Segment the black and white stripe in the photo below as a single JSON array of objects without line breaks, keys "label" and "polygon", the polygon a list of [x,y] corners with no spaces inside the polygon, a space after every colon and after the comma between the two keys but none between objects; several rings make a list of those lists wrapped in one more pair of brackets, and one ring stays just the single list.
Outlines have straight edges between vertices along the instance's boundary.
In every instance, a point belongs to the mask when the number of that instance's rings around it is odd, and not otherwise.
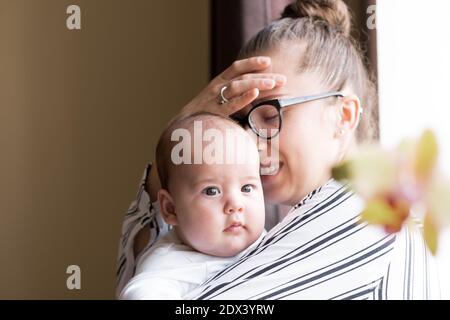
[{"label": "black and white stripe", "polygon": [[[314,287],[334,287],[339,288],[338,283],[349,275],[356,274],[355,269],[370,269],[376,260],[385,261],[384,256],[389,254],[395,241],[395,236],[388,236],[376,229],[375,238],[369,230],[374,228],[360,222],[361,201],[348,189],[334,182],[330,182],[321,191],[316,193],[317,200],[313,196],[292,212],[283,223],[276,227],[267,234],[259,246],[241,260],[217,275],[200,288],[196,296],[189,297],[199,299],[226,299],[230,298],[255,299],[273,299],[314,298],[310,293]],[[361,242],[351,250],[351,242],[358,239],[366,239],[367,243]],[[331,253],[341,248],[341,252]],[[247,288],[253,288],[247,294]],[[368,283],[375,283],[375,278]],[[330,258],[324,261],[325,255]],[[254,287],[265,287],[258,290]],[[328,289],[327,295],[332,292]],[[327,298],[333,298],[330,294]],[[346,209],[345,213],[340,211]]]},{"label": "black and white stripe", "polygon": [[[410,226],[404,228],[398,235],[388,235],[380,228],[368,225],[360,220],[360,215],[365,203],[347,186],[331,180],[323,186],[313,191],[291,210],[284,220],[273,228],[256,244],[237,261],[218,273],[185,297],[187,299],[357,299],[366,300],[389,299],[418,299],[439,298],[439,288],[431,257],[425,246],[419,230],[411,230]],[[168,228],[159,217],[157,206],[152,206],[148,196],[143,188],[138,194],[137,204],[126,215],[124,224],[118,266],[119,292],[128,279],[132,276],[135,262],[130,241],[144,224],[149,224],[151,231],[151,238],[147,250],[160,235],[166,233]]]},{"label": "black and white stripe", "polygon": [[[170,229],[163,221],[158,212],[160,208],[156,205],[151,203],[150,198],[145,189],[146,180],[151,168],[151,163],[145,169],[140,183],[135,201],[130,206],[125,215],[122,230],[121,238],[119,244],[119,255],[118,255],[116,276],[117,276],[116,296],[118,296],[127,282],[131,279],[135,272],[136,263],[140,256],[147,250],[164,234]],[[150,232],[149,243],[139,256],[135,258],[133,248],[134,238],[138,232],[148,225]]]},{"label": "black and white stripe", "polygon": [[[276,227],[260,241],[256,248],[244,255],[238,262],[219,273],[207,282],[209,282],[222,276],[245,261],[250,257],[259,254],[272,245],[283,239],[288,234],[293,231],[303,227],[308,223],[319,217],[327,212],[327,208],[332,208],[348,198],[348,189],[341,188],[327,198],[325,200],[323,204],[313,206],[305,212],[304,216],[298,217],[294,217],[288,226],[284,226],[281,224]],[[264,266],[260,266],[254,269],[259,269]],[[281,257],[282,259],[286,257]]]}]

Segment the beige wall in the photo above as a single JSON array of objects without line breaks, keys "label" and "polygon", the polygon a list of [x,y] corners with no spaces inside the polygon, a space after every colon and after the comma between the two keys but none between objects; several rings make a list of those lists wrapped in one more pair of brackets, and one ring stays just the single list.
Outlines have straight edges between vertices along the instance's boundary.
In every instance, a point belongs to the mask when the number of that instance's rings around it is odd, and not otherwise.
[{"label": "beige wall", "polygon": [[[0,266],[0,298],[113,298],[117,245],[123,213],[133,198],[145,164],[151,157],[158,133],[172,114],[208,82],[208,0],[132,0],[0,0]],[[82,11],[82,31],[69,31],[66,27],[66,9],[69,4],[79,4]],[[66,287],[66,267],[72,264],[80,265],[82,272],[82,290],[69,292]]]}]

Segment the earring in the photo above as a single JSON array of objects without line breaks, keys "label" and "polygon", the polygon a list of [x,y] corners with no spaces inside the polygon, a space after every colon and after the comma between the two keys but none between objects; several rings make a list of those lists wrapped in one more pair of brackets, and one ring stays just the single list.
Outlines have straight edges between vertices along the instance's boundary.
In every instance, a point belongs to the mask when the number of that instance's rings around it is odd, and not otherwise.
[{"label": "earring", "polygon": [[344,129],[338,129],[340,130],[336,133],[336,137],[341,137],[344,133],[345,132]]}]

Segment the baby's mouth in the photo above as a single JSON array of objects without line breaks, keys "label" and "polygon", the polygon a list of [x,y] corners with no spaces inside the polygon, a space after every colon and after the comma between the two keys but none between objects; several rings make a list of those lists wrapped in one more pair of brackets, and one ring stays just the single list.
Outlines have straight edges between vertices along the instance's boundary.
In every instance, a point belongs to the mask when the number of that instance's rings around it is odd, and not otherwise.
[{"label": "baby's mouth", "polygon": [[230,225],[225,229],[224,228],[224,232],[231,232],[239,230],[239,229],[244,227],[242,223],[240,222],[234,222]]}]

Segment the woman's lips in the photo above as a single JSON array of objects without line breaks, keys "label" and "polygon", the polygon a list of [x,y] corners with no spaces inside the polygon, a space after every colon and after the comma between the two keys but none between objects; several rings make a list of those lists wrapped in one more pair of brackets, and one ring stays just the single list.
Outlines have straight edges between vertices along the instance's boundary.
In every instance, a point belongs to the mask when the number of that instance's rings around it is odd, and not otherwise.
[{"label": "woman's lips", "polygon": [[243,228],[243,227],[242,223],[238,222],[235,222],[233,223],[225,229],[224,228],[224,232],[228,232],[232,233],[237,232],[242,228]]},{"label": "woman's lips", "polygon": [[265,165],[261,164],[260,169],[260,174],[262,177],[267,176],[273,176],[277,174],[280,170],[282,166],[282,163],[277,163],[275,164],[269,165]]}]

